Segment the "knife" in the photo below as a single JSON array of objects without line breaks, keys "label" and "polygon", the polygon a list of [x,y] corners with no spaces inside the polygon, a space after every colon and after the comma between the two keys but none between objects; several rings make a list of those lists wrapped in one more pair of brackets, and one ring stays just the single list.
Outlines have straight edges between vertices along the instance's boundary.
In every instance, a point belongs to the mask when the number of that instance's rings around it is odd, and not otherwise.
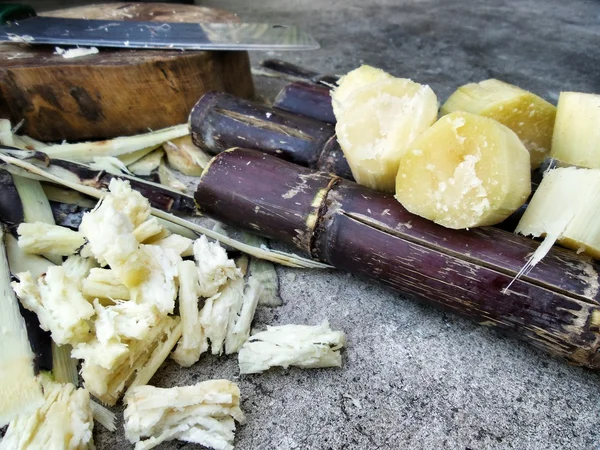
[{"label": "knife", "polygon": [[33,8],[29,6],[16,4],[0,4],[0,41],[41,44],[104,47],[191,50],[312,50],[320,47],[317,41],[296,26],[264,23],[176,23],[58,18],[37,16]]}]

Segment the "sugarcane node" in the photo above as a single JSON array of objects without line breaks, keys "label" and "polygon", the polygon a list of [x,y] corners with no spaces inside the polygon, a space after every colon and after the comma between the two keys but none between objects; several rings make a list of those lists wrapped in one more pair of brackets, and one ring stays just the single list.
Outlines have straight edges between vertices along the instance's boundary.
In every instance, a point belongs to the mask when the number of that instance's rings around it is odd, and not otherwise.
[{"label": "sugarcane node", "polygon": [[283,87],[276,97],[273,103],[273,107],[293,113],[325,122],[331,124],[335,124],[336,120],[331,103],[330,90],[329,88],[312,83],[297,81],[289,84]]},{"label": "sugarcane node", "polygon": [[[375,280],[398,292],[441,307],[504,333],[515,335],[542,350],[573,364],[596,369],[600,367],[600,334],[597,330],[600,305],[600,268],[596,260],[555,246],[543,261],[505,292],[505,288],[537,246],[535,241],[492,227],[464,230],[448,229],[406,211],[391,195],[383,194],[329,174],[319,173],[253,150],[235,149],[217,156],[200,180],[195,196],[197,203],[203,212],[225,223],[244,228],[266,237],[283,241],[337,268],[370,280]],[[306,218],[315,214],[314,227],[307,227]]]},{"label": "sugarcane node", "polygon": [[[195,198],[201,212],[210,215],[221,215],[225,218],[224,222],[236,223],[242,220],[244,228],[254,233],[293,243],[305,253],[310,254],[312,231],[321,206],[318,193],[328,188],[331,177],[278,159],[254,150],[235,148],[215,156],[201,177]],[[284,185],[283,189],[275,197],[273,187]],[[281,166],[272,167],[272,158],[282,162]],[[246,173],[261,174],[261,177],[255,177],[250,181]],[[240,186],[223,186],[223,182],[228,185],[238,184]],[[248,201],[248,197],[255,198],[256,202]],[[231,192],[232,196],[224,195],[227,191]],[[274,168],[271,173],[266,171]],[[266,182],[265,174],[269,175]]]},{"label": "sugarcane node", "polygon": [[334,128],[326,123],[273,108],[263,104],[248,101],[226,93],[212,92],[201,97],[190,114],[190,128],[194,144],[212,154],[216,154],[231,147],[239,147],[256,149],[306,167],[316,168],[324,147],[334,134]]}]

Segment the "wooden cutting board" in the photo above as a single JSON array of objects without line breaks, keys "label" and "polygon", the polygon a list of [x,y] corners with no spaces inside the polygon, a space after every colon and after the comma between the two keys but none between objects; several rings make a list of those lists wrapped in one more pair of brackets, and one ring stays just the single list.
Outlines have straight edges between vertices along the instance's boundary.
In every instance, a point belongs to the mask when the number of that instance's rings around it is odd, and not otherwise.
[{"label": "wooden cutting board", "polygon": [[[110,49],[99,48],[99,53],[78,58],[66,59],[54,53],[55,47],[8,43],[0,45],[0,118],[8,118],[15,124],[24,119],[23,133],[43,141],[98,139],[135,134],[176,124],[185,123],[192,107],[202,94],[211,90],[223,91],[247,98],[255,95],[247,52],[185,51]],[[47,16],[96,19],[174,22],[233,22],[238,20],[234,14],[221,10],[191,5],[159,3],[112,3],[70,8],[39,14]]]}]

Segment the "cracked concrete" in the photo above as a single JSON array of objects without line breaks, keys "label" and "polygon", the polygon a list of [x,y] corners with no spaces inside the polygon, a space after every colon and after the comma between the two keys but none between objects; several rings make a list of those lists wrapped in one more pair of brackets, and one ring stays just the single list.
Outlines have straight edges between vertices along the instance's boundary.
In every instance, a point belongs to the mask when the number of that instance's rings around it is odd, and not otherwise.
[{"label": "cracked concrete", "polygon": [[[348,341],[342,369],[303,370],[273,370],[263,374],[239,377],[235,358],[205,357],[192,369],[181,369],[170,360],[157,374],[151,383],[161,386],[188,384],[214,377],[234,379],[240,384],[248,424],[237,429],[236,449],[440,449],[599,449],[600,376],[595,372],[567,365],[509,337],[383,289],[377,285],[337,271],[305,271],[280,268],[282,308],[260,308],[254,325],[297,323],[316,324],[328,318],[332,327],[347,332]],[[600,52],[598,48],[600,10],[595,0],[527,0],[445,1],[441,0],[321,1],[264,0],[256,3],[237,0],[212,0],[197,3],[236,11],[244,21],[296,23],[314,35],[323,48],[313,52],[259,53],[251,55],[254,64],[267,57],[278,57],[323,72],[344,73],[364,62],[432,86],[441,102],[460,84],[496,77],[531,90],[556,103],[560,89],[600,92]],[[120,430],[111,435],[98,427],[95,434],[98,450],[130,449]],[[272,98],[282,82],[257,78],[259,93]],[[175,442],[163,444],[160,449],[192,449],[198,446]]]}]

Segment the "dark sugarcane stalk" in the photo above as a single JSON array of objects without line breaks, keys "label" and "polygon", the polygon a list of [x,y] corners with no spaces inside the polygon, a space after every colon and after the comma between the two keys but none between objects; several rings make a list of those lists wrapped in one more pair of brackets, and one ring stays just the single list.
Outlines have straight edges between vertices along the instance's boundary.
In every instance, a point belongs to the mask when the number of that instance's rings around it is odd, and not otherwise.
[{"label": "dark sugarcane stalk", "polygon": [[[193,142],[213,156],[232,147],[239,147],[255,149],[309,168],[332,173],[346,179],[353,181],[352,173],[342,150],[336,140],[333,127],[320,121],[270,107],[266,105],[237,98],[229,94],[212,92],[204,95],[194,107],[190,116],[190,125]],[[524,213],[525,205],[496,227],[512,232]],[[545,169],[543,165],[532,173],[532,194],[537,188]]]},{"label": "dark sugarcane stalk", "polygon": [[334,86],[339,79],[339,75],[324,74],[278,59],[268,59],[261,62],[260,66],[268,71],[267,73],[260,73],[264,75],[277,76],[285,79],[294,80],[303,80],[318,84],[325,86]]},{"label": "dark sugarcane stalk", "polygon": [[24,212],[19,195],[13,183],[12,175],[7,171],[3,169],[0,169],[0,217],[2,222],[10,228],[15,228],[24,221]]},{"label": "dark sugarcane stalk", "polygon": [[328,123],[335,124],[336,120],[331,103],[330,88],[316,84],[299,81],[284,86],[278,94],[273,103],[273,107]]},{"label": "dark sugarcane stalk", "polygon": [[50,158],[43,152],[35,152],[0,146],[0,151],[4,152],[13,157],[30,162],[58,176],[72,181],[99,189],[105,190],[113,178],[125,179],[129,180],[131,187],[139,192],[148,199],[153,207],[168,212],[195,213],[195,205],[192,197],[153,182],[125,174],[114,174],[101,170],[94,169],[86,165],[65,160]]},{"label": "dark sugarcane stalk", "polygon": [[352,179],[351,171],[335,136],[335,130],[331,125],[312,119],[303,117],[273,108],[263,104],[247,101],[226,93],[210,92],[203,95],[193,108],[190,117],[191,136],[194,144],[213,155],[236,146],[257,149],[303,166],[326,172],[331,172],[348,179]]},{"label": "dark sugarcane stalk", "polygon": [[490,227],[468,230],[447,229],[407,212],[392,196],[376,192],[330,174],[316,172],[253,150],[233,149],[216,156],[202,176],[195,197],[202,212],[226,223],[247,228],[254,233],[293,244],[306,253],[322,261],[361,277],[378,281],[399,292],[419,298],[478,322],[515,335],[541,349],[573,364],[596,369],[600,368],[600,321],[599,264],[591,258],[556,247],[530,272],[514,283],[508,291],[503,291],[537,247],[536,241]]}]

